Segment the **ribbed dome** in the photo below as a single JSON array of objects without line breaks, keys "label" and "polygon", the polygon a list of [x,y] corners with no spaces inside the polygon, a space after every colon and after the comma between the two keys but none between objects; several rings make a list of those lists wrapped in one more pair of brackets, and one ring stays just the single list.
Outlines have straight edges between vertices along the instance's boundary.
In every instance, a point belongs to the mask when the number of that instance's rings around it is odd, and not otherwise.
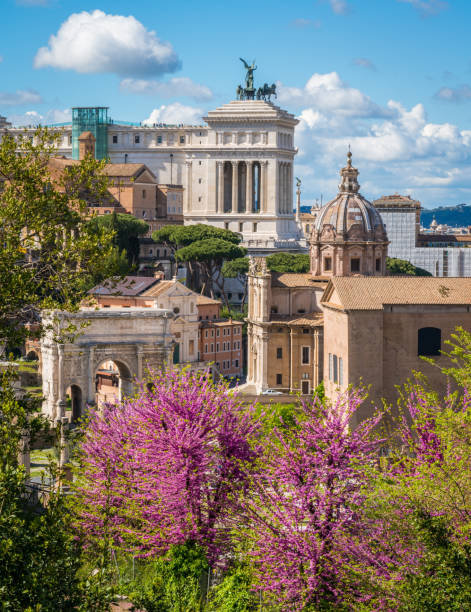
[{"label": "ribbed dome", "polygon": [[380,215],[376,208],[358,192],[360,187],[357,180],[359,172],[352,165],[351,159],[352,155],[349,151],[347,165],[340,171],[341,181],[338,195],[324,206],[318,213],[311,238],[315,240],[330,241],[334,238],[343,241],[370,241],[387,240],[385,228]]},{"label": "ribbed dome", "polygon": [[380,276],[385,274],[388,241],[386,231],[379,212],[374,206],[359,193],[358,170],[352,166],[352,155],[349,150],[346,166],[340,171],[341,181],[338,195],[318,211],[310,238],[311,273],[315,276],[345,276],[358,274],[372,276]]}]

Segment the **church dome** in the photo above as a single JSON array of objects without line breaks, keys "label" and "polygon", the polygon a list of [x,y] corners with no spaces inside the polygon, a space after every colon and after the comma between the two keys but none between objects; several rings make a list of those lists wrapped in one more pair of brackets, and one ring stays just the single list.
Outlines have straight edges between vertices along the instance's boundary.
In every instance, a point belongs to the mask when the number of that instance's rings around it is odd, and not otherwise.
[{"label": "church dome", "polygon": [[387,240],[385,228],[380,214],[374,206],[359,193],[358,170],[352,166],[351,153],[349,151],[347,165],[340,171],[341,181],[337,196],[323,207],[318,213],[311,238],[315,240],[325,241],[338,240],[342,241],[359,240],[367,241]]},{"label": "church dome", "polygon": [[319,210],[310,238],[311,262],[311,272],[316,276],[339,276],[355,274],[368,275],[383,275],[387,272],[385,267],[388,241],[385,227],[380,214],[373,204],[359,193],[358,170],[352,166],[352,155],[349,150],[347,157],[347,164],[340,172],[341,179],[338,195]]}]

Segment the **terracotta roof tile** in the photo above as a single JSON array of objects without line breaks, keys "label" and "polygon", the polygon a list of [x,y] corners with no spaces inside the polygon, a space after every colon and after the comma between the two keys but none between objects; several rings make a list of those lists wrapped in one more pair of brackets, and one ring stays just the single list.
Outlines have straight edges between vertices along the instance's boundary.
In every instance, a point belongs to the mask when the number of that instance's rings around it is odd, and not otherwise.
[{"label": "terracotta roof tile", "polygon": [[275,314],[271,315],[270,322],[273,325],[282,324],[286,325],[312,327],[322,326],[324,321],[323,313],[316,312],[316,313],[303,314],[299,316],[289,315],[281,315]]},{"label": "terracotta roof tile", "polygon": [[214,299],[203,295],[198,295],[197,300],[197,305],[210,305],[215,304],[220,305],[222,301]]},{"label": "terracotta roof tile", "polygon": [[334,289],[339,297],[340,305],[346,310],[381,310],[384,305],[402,304],[407,305],[415,304],[420,305],[430,304],[439,305],[471,305],[471,278],[446,277],[334,277],[326,291],[323,297],[323,303],[329,305],[329,297]]},{"label": "terracotta roof tile", "polygon": [[140,296],[151,286],[159,282],[159,279],[151,277],[127,276],[122,280],[115,282],[111,279],[110,279],[91,289],[88,293],[92,295],[123,296]]},{"label": "terracotta roof tile", "polygon": [[278,287],[326,287],[328,279],[320,277],[314,277],[309,273],[300,274],[280,273],[272,272],[271,287]]}]

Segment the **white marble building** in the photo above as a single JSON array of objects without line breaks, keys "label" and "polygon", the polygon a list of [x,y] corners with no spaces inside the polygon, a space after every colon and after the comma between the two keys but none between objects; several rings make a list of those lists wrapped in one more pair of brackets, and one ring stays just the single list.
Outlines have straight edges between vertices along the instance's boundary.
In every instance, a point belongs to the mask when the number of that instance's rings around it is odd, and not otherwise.
[{"label": "white marble building", "polygon": [[[111,121],[107,122],[105,149],[112,163],[144,163],[153,171],[159,184],[181,184],[184,188],[184,209],[185,223],[207,223],[242,233],[244,245],[253,253],[263,254],[277,249],[290,250],[306,249],[306,243],[293,213],[293,162],[296,151],[294,144],[294,130],[298,120],[291,114],[270,102],[259,100],[236,100],[207,113],[205,125],[195,126],[155,124],[151,126],[118,124]],[[53,128],[62,131],[58,154],[72,157],[73,143],[72,124]],[[25,135],[25,128],[3,128],[15,136]]]}]

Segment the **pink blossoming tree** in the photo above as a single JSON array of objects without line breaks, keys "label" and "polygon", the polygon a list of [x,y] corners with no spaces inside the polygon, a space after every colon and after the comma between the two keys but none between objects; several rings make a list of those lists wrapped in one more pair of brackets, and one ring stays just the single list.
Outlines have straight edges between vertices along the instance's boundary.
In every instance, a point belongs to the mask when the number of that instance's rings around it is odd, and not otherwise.
[{"label": "pink blossoming tree", "polygon": [[222,385],[214,385],[203,372],[194,374],[168,371],[164,374],[154,374],[151,381],[136,398],[91,413],[81,453],[83,467],[77,487],[79,523],[87,541],[94,542],[107,538],[111,546],[142,555],[161,554],[174,545],[193,540],[203,547],[211,564],[221,561],[229,553],[229,534],[235,500],[247,483],[247,471],[257,455],[249,442],[257,426],[250,415],[250,409],[242,409],[239,401]]}]

